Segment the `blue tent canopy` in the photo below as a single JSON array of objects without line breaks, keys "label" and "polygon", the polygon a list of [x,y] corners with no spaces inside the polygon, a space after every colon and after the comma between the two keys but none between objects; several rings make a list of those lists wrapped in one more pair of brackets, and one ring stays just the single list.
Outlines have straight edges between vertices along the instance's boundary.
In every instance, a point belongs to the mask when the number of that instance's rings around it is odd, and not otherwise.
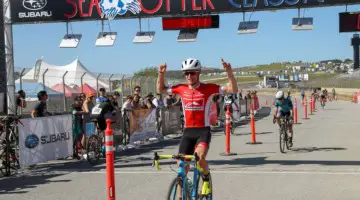
[{"label": "blue tent canopy", "polygon": [[[37,83],[37,82],[35,83],[22,83],[22,90],[26,93],[26,97],[33,98],[37,98],[37,93],[40,91],[44,90],[44,87],[42,83]],[[45,86],[45,91],[47,92],[49,99],[49,100],[62,99],[64,96],[64,94],[56,91],[50,88]],[[20,84],[18,83],[17,82],[15,86],[16,88],[15,90],[16,92],[20,90]]]}]

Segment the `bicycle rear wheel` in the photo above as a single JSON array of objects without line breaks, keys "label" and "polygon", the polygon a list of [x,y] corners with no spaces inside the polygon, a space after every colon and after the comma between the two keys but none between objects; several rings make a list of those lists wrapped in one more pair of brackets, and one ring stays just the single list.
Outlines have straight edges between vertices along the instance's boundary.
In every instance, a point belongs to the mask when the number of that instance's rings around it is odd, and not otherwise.
[{"label": "bicycle rear wheel", "polygon": [[280,132],[280,149],[281,153],[285,153],[285,144],[287,139],[286,137],[286,133],[284,125],[281,125]]},{"label": "bicycle rear wheel", "polygon": [[87,159],[89,163],[93,166],[97,164],[99,161],[101,150],[101,143],[96,135],[91,135],[88,140],[87,153]]},{"label": "bicycle rear wheel", "polygon": [[[173,179],[168,190],[167,195],[167,200],[176,200],[180,199],[178,197],[180,196],[181,198],[181,189],[179,192],[179,190],[182,186],[183,185],[182,181],[183,181],[181,177],[177,177]],[[191,200],[191,194],[187,191],[186,186],[184,192],[185,192],[183,200]],[[180,186],[180,187],[177,186],[181,185]]]}]

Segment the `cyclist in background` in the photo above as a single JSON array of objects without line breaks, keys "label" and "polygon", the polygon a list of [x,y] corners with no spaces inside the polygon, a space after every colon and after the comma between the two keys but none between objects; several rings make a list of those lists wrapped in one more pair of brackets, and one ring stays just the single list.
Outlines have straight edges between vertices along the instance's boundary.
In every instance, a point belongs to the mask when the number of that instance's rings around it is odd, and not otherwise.
[{"label": "cyclist in background", "polygon": [[290,98],[285,98],[284,93],[283,91],[278,91],[275,96],[276,98],[275,106],[276,108],[274,115],[274,118],[273,123],[277,122],[280,127],[281,122],[280,119],[280,118],[285,117],[290,117],[289,127],[288,137],[289,135],[289,146],[292,147],[293,145],[292,141],[293,135],[292,121],[293,119],[293,106],[292,102]]},{"label": "cyclist in background", "polygon": [[336,98],[336,94],[334,86],[332,90],[333,99],[335,100]]},{"label": "cyclist in background", "polygon": [[303,88],[301,91],[301,97],[303,101],[305,97],[305,92]]},{"label": "cyclist in background", "polygon": [[325,105],[327,94],[327,92],[325,88],[322,92],[321,97],[321,104],[323,108]]},{"label": "cyclist in background", "polygon": [[291,93],[290,88],[287,93],[287,99],[288,97],[291,101]]},{"label": "cyclist in background", "polygon": [[[164,80],[167,64],[160,65],[157,82],[157,92],[159,93],[178,94],[181,98],[184,106],[183,110],[185,121],[185,128],[179,147],[179,154],[192,155],[195,151],[200,159],[199,164],[203,171],[203,186],[202,190],[207,194],[211,194],[211,188],[209,183],[210,173],[206,159],[206,157],[211,139],[210,124],[209,115],[212,96],[216,94],[232,94],[238,92],[237,84],[230,64],[223,61],[222,59],[222,64],[227,74],[230,81],[229,85],[221,86],[214,84],[206,84],[200,82],[201,64],[199,60],[192,58],[186,59],[188,60],[183,61],[181,69],[183,71],[187,84],[180,84],[170,87],[165,86]],[[186,166],[186,174],[188,171],[190,166]]]},{"label": "cyclist in background", "polygon": [[324,88],[323,93],[325,96],[326,98],[328,96],[328,92],[326,88]]}]

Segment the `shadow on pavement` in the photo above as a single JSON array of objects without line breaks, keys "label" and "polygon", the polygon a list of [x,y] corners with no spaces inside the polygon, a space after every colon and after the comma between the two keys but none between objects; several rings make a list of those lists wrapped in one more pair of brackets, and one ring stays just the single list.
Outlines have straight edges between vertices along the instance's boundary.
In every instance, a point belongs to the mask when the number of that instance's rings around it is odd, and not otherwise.
[{"label": "shadow on pavement", "polygon": [[324,110],[330,111],[334,111],[343,110],[343,108],[328,108],[330,109],[326,109]]},{"label": "shadow on pavement", "polygon": [[64,173],[60,174],[42,175],[21,176],[0,179],[0,195],[3,194],[23,194],[29,192],[27,191],[17,191],[20,190],[30,190],[37,187],[37,185],[45,184],[49,184],[59,182],[64,183],[72,181],[70,180],[48,180],[50,179],[58,176],[65,175]]},{"label": "shadow on pavement", "polygon": [[[240,133],[238,134],[234,134],[231,136],[241,136],[246,135],[250,135],[253,133]],[[261,135],[270,134],[274,132],[258,132],[260,133],[256,133],[256,135]]]},{"label": "shadow on pavement", "polygon": [[289,165],[307,165],[305,164],[313,165],[317,164],[318,165],[337,166],[346,165],[360,165],[360,161],[344,161],[338,160],[340,161],[319,160],[267,160],[266,161],[267,157],[255,157],[253,158],[239,158],[231,160],[210,160],[208,161],[210,166],[213,165],[242,165],[253,166],[270,164]]},{"label": "shadow on pavement", "polygon": [[346,148],[336,147],[326,147],[322,148],[312,147],[307,147],[305,148],[292,148],[291,151],[296,152],[303,152],[301,153],[305,152],[305,153],[317,151],[332,151],[343,150],[347,150]]},{"label": "shadow on pavement", "polygon": [[[255,122],[261,120],[266,117],[268,117],[271,113],[271,108],[269,107],[263,107],[256,113],[255,118]],[[237,123],[236,122],[236,127],[249,124],[250,122],[250,118],[243,120]]]},{"label": "shadow on pavement", "polygon": [[180,143],[181,138],[176,138],[178,139],[173,139],[165,140],[155,143],[148,144],[142,145],[138,148],[130,149],[125,151],[117,152],[116,153],[116,157],[127,156],[132,156],[141,155],[145,153],[151,152],[155,150],[163,149],[167,147],[176,146]]}]

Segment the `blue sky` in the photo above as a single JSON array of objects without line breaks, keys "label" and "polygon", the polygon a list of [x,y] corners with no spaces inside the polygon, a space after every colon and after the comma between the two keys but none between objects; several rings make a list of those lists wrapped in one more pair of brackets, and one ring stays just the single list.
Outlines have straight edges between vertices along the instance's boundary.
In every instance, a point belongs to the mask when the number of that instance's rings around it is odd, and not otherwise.
[{"label": "blue sky", "polygon": [[[162,31],[161,18],[150,18],[150,29],[157,32],[152,44],[133,44],[132,40],[139,29],[138,19],[117,20],[111,22],[111,30],[119,32],[114,47],[95,47],[96,36],[101,29],[101,25],[99,21],[71,23],[74,33],[82,33],[83,37],[77,49],[62,49],[58,47],[66,31],[64,23],[14,25],[14,41],[15,67],[21,67],[32,68],[38,58],[43,56],[45,61],[51,64],[62,65],[69,63],[78,57],[89,70],[94,72],[130,74],[145,67],[158,65],[166,62],[169,69],[179,69],[182,60],[188,57],[199,58],[204,66],[220,68],[220,61],[221,57],[237,67],[283,61],[314,61],[337,58],[342,59],[353,57],[353,50],[349,43],[353,33],[338,33],[338,12],[345,12],[345,6],[333,7],[310,9],[305,10],[305,17],[314,17],[314,29],[310,31],[292,31],[291,26],[292,17],[297,17],[297,10],[281,10],[274,12],[254,12],[251,19],[260,21],[258,33],[249,35],[237,35],[238,24],[243,18],[242,13],[237,13],[220,15],[220,29],[200,30],[196,43],[181,43],[175,42],[179,31]],[[348,11],[360,11],[360,6],[348,6]],[[148,22],[146,18],[143,22],[143,29],[148,30]],[[246,20],[251,15],[247,13]],[[105,31],[110,30],[106,26]]]}]

